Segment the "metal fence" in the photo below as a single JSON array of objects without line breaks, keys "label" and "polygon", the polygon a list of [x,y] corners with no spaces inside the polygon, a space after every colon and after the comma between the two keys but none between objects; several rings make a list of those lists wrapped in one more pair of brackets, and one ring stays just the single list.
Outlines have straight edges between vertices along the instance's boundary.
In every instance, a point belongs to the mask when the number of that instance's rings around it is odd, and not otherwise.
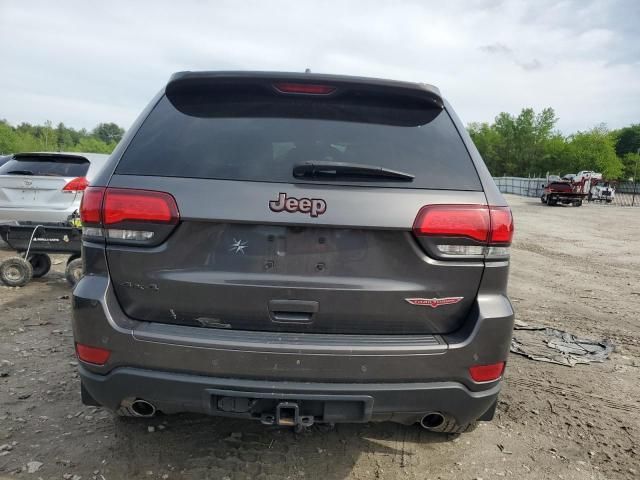
[{"label": "metal fence", "polygon": [[[530,197],[540,197],[543,192],[543,186],[547,183],[546,178],[505,177],[494,177],[494,181],[502,193],[507,193]],[[640,182],[636,183],[628,181],[626,182],[610,182],[615,189],[615,196],[611,204],[621,206],[633,206],[640,207]]]},{"label": "metal fence", "polygon": [[499,189],[503,193],[507,193],[530,197],[539,197],[543,194],[543,189],[542,185],[546,184],[546,179],[544,178],[505,177],[494,177],[494,180]]}]

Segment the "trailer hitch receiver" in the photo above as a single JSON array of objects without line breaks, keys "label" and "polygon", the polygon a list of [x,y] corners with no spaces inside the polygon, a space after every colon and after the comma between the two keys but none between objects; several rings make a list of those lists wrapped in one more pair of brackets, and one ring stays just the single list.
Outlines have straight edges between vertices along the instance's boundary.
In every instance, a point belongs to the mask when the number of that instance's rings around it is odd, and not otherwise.
[{"label": "trailer hitch receiver", "polygon": [[314,422],[314,416],[301,416],[299,405],[294,402],[280,402],[276,407],[275,417],[272,415],[266,414],[262,416],[261,421],[266,424],[273,424],[281,426],[291,426],[297,428],[310,427]]}]

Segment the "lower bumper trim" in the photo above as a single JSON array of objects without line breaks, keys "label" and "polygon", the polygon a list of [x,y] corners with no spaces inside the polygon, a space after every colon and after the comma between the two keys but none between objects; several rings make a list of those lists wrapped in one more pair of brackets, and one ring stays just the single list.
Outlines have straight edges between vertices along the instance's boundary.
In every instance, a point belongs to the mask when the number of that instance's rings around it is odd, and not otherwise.
[{"label": "lower bumper trim", "polygon": [[[148,370],[128,367],[117,368],[104,376],[90,372],[80,365],[80,375],[83,387],[97,403],[113,410],[118,409],[123,401],[139,398],[150,402],[159,410],[165,413],[191,412],[211,415],[239,417],[260,420],[282,402],[291,402],[299,406],[301,415],[311,416],[318,422],[360,422],[392,420],[402,423],[412,423],[417,421],[427,412],[441,412],[454,418],[460,424],[466,424],[481,418],[485,421],[496,400],[502,384],[498,383],[485,390],[474,393],[458,382],[397,383],[312,383],[220,378],[189,374]],[[247,405],[241,409],[228,405]]]}]

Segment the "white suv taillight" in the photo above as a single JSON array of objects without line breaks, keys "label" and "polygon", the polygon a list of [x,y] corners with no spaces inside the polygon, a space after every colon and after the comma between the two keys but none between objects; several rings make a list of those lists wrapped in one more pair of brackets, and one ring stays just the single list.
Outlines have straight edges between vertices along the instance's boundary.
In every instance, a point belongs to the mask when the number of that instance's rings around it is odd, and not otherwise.
[{"label": "white suv taillight", "polygon": [[68,182],[62,189],[63,192],[76,192],[83,191],[90,185],[86,177],[77,177]]}]

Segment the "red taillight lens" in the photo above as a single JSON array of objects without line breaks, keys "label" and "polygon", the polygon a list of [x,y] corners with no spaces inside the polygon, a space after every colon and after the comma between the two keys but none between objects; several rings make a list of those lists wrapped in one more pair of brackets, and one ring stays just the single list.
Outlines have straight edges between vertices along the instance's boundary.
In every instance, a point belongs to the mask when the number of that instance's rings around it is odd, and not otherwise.
[{"label": "red taillight lens", "polygon": [[163,192],[127,189],[116,189],[108,188],[105,193],[102,219],[105,226],[116,224],[122,222],[147,222],[171,224],[177,224],[179,217],[178,209],[174,198],[170,194]]},{"label": "red taillight lens", "polygon": [[337,90],[333,86],[317,84],[295,83],[288,83],[275,83],[274,86],[279,92],[284,93],[306,94],[317,95],[327,95]]},{"label": "red taillight lens", "polygon": [[422,208],[419,212],[413,226],[414,233],[419,236],[462,237],[493,245],[509,245],[513,239],[514,225],[510,207],[489,207],[481,205],[429,205]]},{"label": "red taillight lens", "polygon": [[62,190],[65,191],[75,192],[79,191],[83,191],[90,185],[86,177],[78,177],[73,179],[64,186]]},{"label": "red taillight lens", "polygon": [[486,242],[489,236],[490,226],[490,219],[488,207],[477,205],[429,205],[422,208],[419,212],[414,223],[413,230],[416,235],[451,237],[464,237],[481,242]]},{"label": "red taillight lens", "polygon": [[469,368],[469,372],[472,379],[476,382],[483,382],[494,381],[500,378],[504,371],[505,365],[505,361],[493,364],[485,365],[479,365],[473,366]]},{"label": "red taillight lens", "polygon": [[80,213],[81,220],[83,225],[95,225],[100,224],[102,220],[101,215],[101,210],[105,188],[101,187],[88,187],[84,192],[81,202]]},{"label": "red taillight lens", "polygon": [[514,226],[512,214],[509,207],[490,207],[491,227],[490,244],[511,244],[514,232]]},{"label": "red taillight lens", "polygon": [[111,352],[106,349],[76,343],[76,351],[78,358],[82,361],[93,364],[98,365],[104,365],[108,360],[110,356]]}]

